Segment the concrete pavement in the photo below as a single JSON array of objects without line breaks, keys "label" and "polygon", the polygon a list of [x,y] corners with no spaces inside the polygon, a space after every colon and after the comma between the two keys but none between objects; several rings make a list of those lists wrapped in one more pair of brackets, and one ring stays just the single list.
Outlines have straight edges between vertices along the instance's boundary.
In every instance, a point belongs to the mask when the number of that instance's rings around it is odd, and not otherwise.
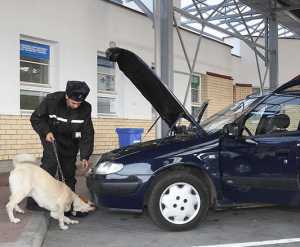
[{"label": "concrete pavement", "polygon": [[[25,210],[25,214],[20,214],[15,212],[16,217],[20,218],[21,222],[17,224],[10,223],[6,211],[6,205],[9,199],[10,192],[9,190],[8,183],[9,171],[13,168],[11,160],[0,161],[0,247],[40,247],[42,244],[48,228],[49,218],[49,212],[38,212],[25,209],[26,199],[20,204],[21,208]],[[84,173],[84,171],[79,169],[77,172],[78,176],[77,178],[78,180],[76,191],[83,195],[84,194],[88,196],[85,184],[85,180],[82,176]],[[95,162],[99,155],[95,155],[91,157],[91,161]]]},{"label": "concrete pavement", "polygon": [[[17,217],[21,219],[21,222],[17,224],[10,223],[7,215],[5,206],[8,201],[10,194],[8,184],[8,173],[0,173],[0,247],[38,247],[42,245],[48,226],[48,214],[40,212],[33,212],[25,209],[25,213],[24,215],[17,213],[15,213]],[[24,209],[25,207],[25,201],[23,201],[20,206]]]}]

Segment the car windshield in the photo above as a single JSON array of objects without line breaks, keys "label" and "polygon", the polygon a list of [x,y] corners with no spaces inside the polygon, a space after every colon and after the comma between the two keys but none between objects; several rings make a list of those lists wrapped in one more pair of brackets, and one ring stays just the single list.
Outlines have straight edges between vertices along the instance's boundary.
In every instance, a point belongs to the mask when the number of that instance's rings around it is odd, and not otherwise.
[{"label": "car windshield", "polygon": [[233,104],[221,111],[211,116],[200,124],[203,129],[209,134],[211,134],[223,129],[224,125],[227,124],[231,123],[236,119],[256,100],[257,100],[257,97],[253,98],[250,98],[239,101]]}]

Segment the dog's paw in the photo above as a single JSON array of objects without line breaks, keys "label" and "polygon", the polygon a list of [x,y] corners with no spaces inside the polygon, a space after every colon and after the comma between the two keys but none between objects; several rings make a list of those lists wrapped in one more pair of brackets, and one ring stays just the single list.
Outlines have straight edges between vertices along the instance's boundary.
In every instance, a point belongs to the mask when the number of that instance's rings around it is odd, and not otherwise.
[{"label": "dog's paw", "polygon": [[70,224],[78,224],[80,222],[77,220],[72,220],[71,219]]},{"label": "dog's paw", "polygon": [[60,226],[61,230],[68,230],[70,228],[66,225],[62,225],[64,226]]},{"label": "dog's paw", "polygon": [[10,220],[11,222],[16,224],[20,222],[21,220],[19,218],[15,218]]}]

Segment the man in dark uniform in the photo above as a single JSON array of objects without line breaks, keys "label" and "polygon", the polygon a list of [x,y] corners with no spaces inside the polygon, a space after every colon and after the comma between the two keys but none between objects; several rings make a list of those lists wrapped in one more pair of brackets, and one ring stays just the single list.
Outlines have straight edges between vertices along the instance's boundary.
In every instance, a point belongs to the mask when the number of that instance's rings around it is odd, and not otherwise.
[{"label": "man in dark uniform", "polygon": [[55,141],[59,158],[66,184],[74,191],[76,182],[75,175],[75,164],[78,151],[80,151],[80,159],[83,168],[87,168],[90,157],[93,151],[94,141],[94,130],[91,118],[91,105],[85,99],[89,93],[90,89],[85,82],[77,81],[68,81],[65,92],[55,92],[47,95],[45,99],[40,104],[31,116],[31,123],[34,130],[39,134],[43,147],[42,168],[49,172],[54,177],[57,171],[57,163],[52,143]]}]

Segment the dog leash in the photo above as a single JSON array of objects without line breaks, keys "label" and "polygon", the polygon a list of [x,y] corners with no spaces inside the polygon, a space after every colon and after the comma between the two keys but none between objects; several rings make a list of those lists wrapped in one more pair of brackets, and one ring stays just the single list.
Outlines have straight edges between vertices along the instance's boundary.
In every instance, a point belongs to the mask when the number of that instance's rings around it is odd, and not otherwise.
[{"label": "dog leash", "polygon": [[54,140],[52,143],[53,148],[57,163],[57,172],[56,174],[59,180],[59,174],[61,178],[61,180],[64,184],[65,182],[65,180],[61,166],[58,156],[57,147],[56,148],[56,143]]}]

